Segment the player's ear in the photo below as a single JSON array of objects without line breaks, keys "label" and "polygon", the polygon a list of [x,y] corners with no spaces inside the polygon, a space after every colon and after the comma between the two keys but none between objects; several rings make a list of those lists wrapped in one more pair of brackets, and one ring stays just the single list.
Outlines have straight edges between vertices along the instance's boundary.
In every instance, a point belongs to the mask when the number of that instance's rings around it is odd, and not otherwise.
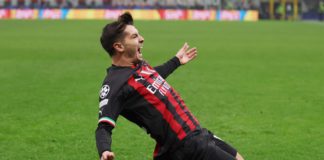
[{"label": "player's ear", "polygon": [[124,45],[123,44],[119,42],[115,42],[113,45],[113,47],[118,53],[119,51],[119,53],[124,51]]}]

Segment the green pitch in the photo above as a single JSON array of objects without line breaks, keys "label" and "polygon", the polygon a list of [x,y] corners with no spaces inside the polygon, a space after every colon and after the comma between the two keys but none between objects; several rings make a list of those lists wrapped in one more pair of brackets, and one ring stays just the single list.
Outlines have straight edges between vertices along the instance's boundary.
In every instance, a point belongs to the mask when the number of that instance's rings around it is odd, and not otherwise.
[{"label": "green pitch", "polygon": [[[206,127],[237,148],[247,160],[319,160],[324,159],[324,23],[308,22],[260,22],[256,23],[244,22],[215,22],[137,21],[136,25],[145,39],[143,55],[153,65],[161,64],[173,56],[184,42],[197,47],[199,55],[195,61],[180,68],[168,78],[169,83],[180,93],[193,113],[198,119],[203,127]],[[33,160],[81,160],[98,159],[95,143],[94,132],[97,124],[98,104],[98,93],[105,74],[105,68],[110,65],[110,60],[99,44],[99,36],[105,21],[0,21],[0,113],[0,160],[20,159]],[[135,125],[120,117],[113,133],[113,148],[117,160],[144,160],[151,159],[154,146],[154,141]]]}]

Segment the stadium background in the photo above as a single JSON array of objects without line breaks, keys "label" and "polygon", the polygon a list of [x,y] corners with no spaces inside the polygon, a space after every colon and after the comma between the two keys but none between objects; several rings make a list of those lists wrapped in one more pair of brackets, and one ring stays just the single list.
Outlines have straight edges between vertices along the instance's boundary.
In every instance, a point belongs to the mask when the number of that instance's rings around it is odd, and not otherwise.
[{"label": "stadium background", "polygon": [[[184,42],[197,47],[200,54],[194,62],[178,69],[173,75],[168,78],[168,82],[179,91],[192,112],[196,115],[201,124],[235,146],[246,159],[278,160],[282,159],[289,160],[301,159],[308,160],[322,160],[324,156],[324,100],[324,44],[324,23],[319,21],[319,1],[248,1],[131,1],[91,1],[79,1],[78,5],[69,1],[29,1],[8,1],[0,1],[0,92],[0,160],[25,159],[29,160],[58,159],[66,160],[83,159],[98,159],[95,146],[94,133],[97,124],[98,104],[98,93],[102,79],[105,75],[105,68],[110,65],[110,60],[99,44],[99,36],[103,26],[124,11],[131,11],[135,17],[135,23],[141,34],[145,37],[144,56],[152,65],[158,65],[172,57]],[[118,160],[143,160],[152,159],[154,141],[135,125],[120,117],[113,133],[113,148]],[[138,7],[135,2],[146,2]],[[169,2],[187,2],[182,5]]]},{"label": "stadium background", "polygon": [[315,19],[318,17],[318,13],[321,0],[236,0],[0,0],[0,19],[114,19],[122,12],[129,10],[135,14],[137,19],[152,20],[240,20],[255,21],[259,19],[288,19],[292,20],[303,19]]}]

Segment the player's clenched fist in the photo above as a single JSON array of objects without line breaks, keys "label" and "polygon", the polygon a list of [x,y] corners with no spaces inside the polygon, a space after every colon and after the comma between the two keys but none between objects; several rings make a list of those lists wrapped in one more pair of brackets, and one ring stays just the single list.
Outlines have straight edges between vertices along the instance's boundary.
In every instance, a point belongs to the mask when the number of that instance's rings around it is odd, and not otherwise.
[{"label": "player's clenched fist", "polygon": [[115,155],[114,154],[113,152],[106,151],[102,153],[101,160],[114,160]]}]

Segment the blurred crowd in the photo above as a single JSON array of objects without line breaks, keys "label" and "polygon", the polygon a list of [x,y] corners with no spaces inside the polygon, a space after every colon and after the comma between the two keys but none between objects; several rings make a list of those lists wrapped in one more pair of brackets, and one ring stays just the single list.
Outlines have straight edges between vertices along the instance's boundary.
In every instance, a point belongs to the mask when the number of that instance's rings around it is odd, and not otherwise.
[{"label": "blurred crowd", "polygon": [[0,0],[0,8],[98,8],[121,9],[158,9],[162,8],[171,9],[256,9],[259,7],[258,0]]},{"label": "blurred crowd", "polygon": [[274,4],[272,9],[270,6],[270,0],[0,0],[0,9],[4,8],[9,9],[16,9],[33,8],[37,9],[50,8],[76,8],[81,9],[85,8],[112,9],[205,9],[228,10],[257,10],[259,14],[259,19],[274,19],[289,20],[295,18],[296,20],[296,12],[301,19],[319,19],[324,21],[324,0],[299,0],[297,6],[297,11],[293,0],[273,0]]}]

